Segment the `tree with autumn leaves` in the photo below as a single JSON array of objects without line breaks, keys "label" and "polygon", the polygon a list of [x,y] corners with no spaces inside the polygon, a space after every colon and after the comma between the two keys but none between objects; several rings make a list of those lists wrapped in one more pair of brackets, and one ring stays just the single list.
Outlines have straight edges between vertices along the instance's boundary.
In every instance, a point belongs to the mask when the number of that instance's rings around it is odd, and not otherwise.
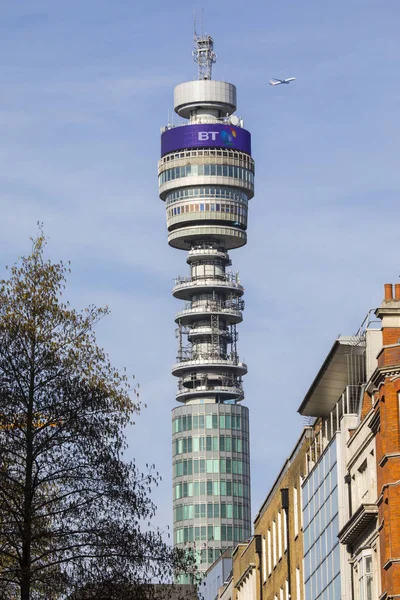
[{"label": "tree with autumn leaves", "polygon": [[143,475],[134,462],[125,461],[123,454],[127,447],[124,429],[141,410],[136,391],[126,375],[113,367],[107,354],[97,345],[94,330],[96,323],[108,314],[108,309],[91,306],[81,312],[74,310],[63,298],[69,266],[60,262],[56,264],[44,258],[46,242],[41,232],[33,242],[32,252],[8,270],[8,278],[0,281],[0,599],[45,600],[84,596],[85,590],[97,590],[94,597],[121,598],[140,598],[141,583],[169,581],[176,567],[181,572],[190,567],[187,556],[171,549],[156,530],[143,529],[141,525],[154,517],[155,507],[149,496],[151,487],[157,484],[159,476],[151,467]]}]

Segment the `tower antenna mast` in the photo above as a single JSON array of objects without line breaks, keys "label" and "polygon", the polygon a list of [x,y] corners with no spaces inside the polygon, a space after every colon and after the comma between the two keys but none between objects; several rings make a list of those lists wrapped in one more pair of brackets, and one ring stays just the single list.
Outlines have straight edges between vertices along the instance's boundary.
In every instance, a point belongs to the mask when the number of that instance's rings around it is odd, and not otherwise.
[{"label": "tower antenna mast", "polygon": [[198,65],[198,80],[206,80],[211,79],[212,73],[212,65],[216,62],[217,56],[213,49],[214,41],[211,36],[203,33],[203,16],[202,19],[202,30],[200,36],[196,30],[196,15],[194,11],[194,49],[192,53],[193,59]]}]

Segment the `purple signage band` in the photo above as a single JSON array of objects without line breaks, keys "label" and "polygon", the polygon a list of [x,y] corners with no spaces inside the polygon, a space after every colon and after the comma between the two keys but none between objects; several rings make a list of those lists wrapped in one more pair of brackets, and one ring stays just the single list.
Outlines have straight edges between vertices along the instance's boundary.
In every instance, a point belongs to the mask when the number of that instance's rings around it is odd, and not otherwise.
[{"label": "purple signage band", "polygon": [[229,148],[241,151],[251,155],[251,135],[249,131],[235,126],[220,124],[197,124],[193,125],[186,125],[174,127],[164,132],[161,137],[161,157],[168,153],[183,149],[207,147],[218,148]]}]

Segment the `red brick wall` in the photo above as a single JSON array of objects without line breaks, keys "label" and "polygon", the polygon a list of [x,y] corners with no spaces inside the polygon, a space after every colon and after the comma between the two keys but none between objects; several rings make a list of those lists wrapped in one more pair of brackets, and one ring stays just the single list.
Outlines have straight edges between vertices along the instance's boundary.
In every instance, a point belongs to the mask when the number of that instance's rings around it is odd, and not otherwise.
[{"label": "red brick wall", "polygon": [[[391,559],[400,559],[400,484],[396,484],[400,479],[400,420],[398,394],[400,390],[400,379],[392,381],[387,377],[380,389],[379,398],[376,409],[380,411],[380,427],[376,439],[378,497],[380,533],[381,575],[382,593],[387,592],[389,597],[400,593],[400,563],[390,563]],[[399,456],[387,456],[398,452]]]}]

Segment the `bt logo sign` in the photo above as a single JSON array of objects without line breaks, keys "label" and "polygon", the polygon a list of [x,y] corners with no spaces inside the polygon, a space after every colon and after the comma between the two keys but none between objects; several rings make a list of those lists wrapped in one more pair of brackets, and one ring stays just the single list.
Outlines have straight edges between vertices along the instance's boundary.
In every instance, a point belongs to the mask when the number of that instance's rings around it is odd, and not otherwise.
[{"label": "bt logo sign", "polygon": [[198,140],[201,141],[208,141],[210,138],[212,141],[216,141],[217,137],[218,136],[220,132],[216,131],[206,132],[208,131],[201,131],[203,132],[198,132]]},{"label": "bt logo sign", "polygon": [[204,142],[209,141],[217,142],[219,136],[220,141],[227,146],[231,146],[234,142],[234,138],[236,138],[237,134],[235,130],[231,128],[226,129],[219,131],[202,131],[198,132],[198,141]]}]

